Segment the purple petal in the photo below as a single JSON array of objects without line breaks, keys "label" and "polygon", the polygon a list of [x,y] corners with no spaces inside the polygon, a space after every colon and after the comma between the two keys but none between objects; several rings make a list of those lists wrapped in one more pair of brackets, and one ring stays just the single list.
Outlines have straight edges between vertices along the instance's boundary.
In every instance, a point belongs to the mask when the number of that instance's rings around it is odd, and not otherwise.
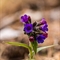
[{"label": "purple petal", "polygon": [[40,35],[36,37],[37,42],[39,43],[43,43],[45,38],[47,38],[43,35]]},{"label": "purple petal", "polygon": [[25,32],[27,33],[31,33],[33,30],[33,25],[31,24],[25,24],[24,29]]},{"label": "purple petal", "polygon": [[48,26],[49,25],[45,24],[44,25],[40,27],[40,31],[41,30],[45,32],[48,31]]},{"label": "purple petal", "polygon": [[21,16],[21,22],[26,22],[24,23],[28,22],[28,17],[30,17],[25,14],[24,16]]},{"label": "purple petal", "polygon": [[41,24],[47,24],[46,20],[43,18],[42,19],[40,23]]}]

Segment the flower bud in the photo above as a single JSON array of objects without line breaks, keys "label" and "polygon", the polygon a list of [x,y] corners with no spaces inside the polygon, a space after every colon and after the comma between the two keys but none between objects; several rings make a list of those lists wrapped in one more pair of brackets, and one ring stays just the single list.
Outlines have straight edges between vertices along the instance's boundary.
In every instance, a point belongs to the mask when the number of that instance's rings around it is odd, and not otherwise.
[{"label": "flower bud", "polygon": [[33,42],[34,41],[34,37],[32,36],[29,38],[30,42]]},{"label": "flower bud", "polygon": [[46,20],[43,18],[40,22],[41,25],[46,24],[47,24]]},{"label": "flower bud", "polygon": [[47,38],[48,37],[48,33],[43,33],[43,35]]}]

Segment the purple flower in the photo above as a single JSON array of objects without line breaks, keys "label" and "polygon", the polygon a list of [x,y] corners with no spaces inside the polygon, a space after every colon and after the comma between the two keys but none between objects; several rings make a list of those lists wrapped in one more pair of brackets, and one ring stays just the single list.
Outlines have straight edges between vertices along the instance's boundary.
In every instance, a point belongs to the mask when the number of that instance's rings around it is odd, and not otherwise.
[{"label": "purple flower", "polygon": [[24,29],[25,32],[27,33],[31,33],[33,30],[33,25],[31,24],[25,24]]},{"label": "purple flower", "polygon": [[44,32],[48,31],[48,26],[49,25],[45,24],[41,26],[40,29],[41,30]]},{"label": "purple flower", "polygon": [[[45,19],[44,18],[43,19],[41,19],[41,21],[39,23],[35,22],[32,25],[30,16],[29,16],[25,14],[24,16],[21,16],[21,22],[23,22],[24,23],[24,32],[26,34],[29,36],[29,40],[30,42],[34,42],[36,40],[38,43],[43,43],[44,41],[48,37],[48,33],[47,32],[48,31],[48,25]],[[39,31],[39,30],[41,30]],[[40,31],[42,31],[40,32]]]},{"label": "purple flower", "polygon": [[42,19],[40,22],[41,26],[43,24],[47,24],[46,20],[43,18]]},{"label": "purple flower", "polygon": [[28,21],[28,17],[30,17],[25,14],[24,16],[21,16],[21,22],[27,23]]},{"label": "purple flower", "polygon": [[43,43],[45,38],[47,38],[45,36],[41,34],[40,36],[39,34],[36,38],[37,42],[39,43]]}]

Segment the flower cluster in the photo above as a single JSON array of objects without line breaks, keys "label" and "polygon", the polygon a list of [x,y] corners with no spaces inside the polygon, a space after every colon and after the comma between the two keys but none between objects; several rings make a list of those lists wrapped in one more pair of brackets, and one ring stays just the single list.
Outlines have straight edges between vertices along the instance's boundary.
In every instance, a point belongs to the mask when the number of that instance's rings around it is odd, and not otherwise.
[{"label": "flower cluster", "polygon": [[30,16],[29,16],[25,14],[24,16],[21,16],[21,22],[25,23],[24,24],[24,33],[28,35],[29,37],[30,42],[38,41],[36,42],[41,43],[43,43],[45,39],[46,39],[48,35],[47,30],[48,32],[48,26],[46,20],[44,18],[42,19],[41,20],[38,24],[37,22],[31,23],[31,19]]}]

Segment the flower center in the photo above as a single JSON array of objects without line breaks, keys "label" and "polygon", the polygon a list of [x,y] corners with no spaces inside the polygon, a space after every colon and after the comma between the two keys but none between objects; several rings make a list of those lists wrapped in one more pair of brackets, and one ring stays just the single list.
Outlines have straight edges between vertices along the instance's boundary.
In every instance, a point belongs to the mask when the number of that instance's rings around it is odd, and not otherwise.
[{"label": "flower center", "polygon": [[30,30],[32,28],[28,26],[27,29]]}]

